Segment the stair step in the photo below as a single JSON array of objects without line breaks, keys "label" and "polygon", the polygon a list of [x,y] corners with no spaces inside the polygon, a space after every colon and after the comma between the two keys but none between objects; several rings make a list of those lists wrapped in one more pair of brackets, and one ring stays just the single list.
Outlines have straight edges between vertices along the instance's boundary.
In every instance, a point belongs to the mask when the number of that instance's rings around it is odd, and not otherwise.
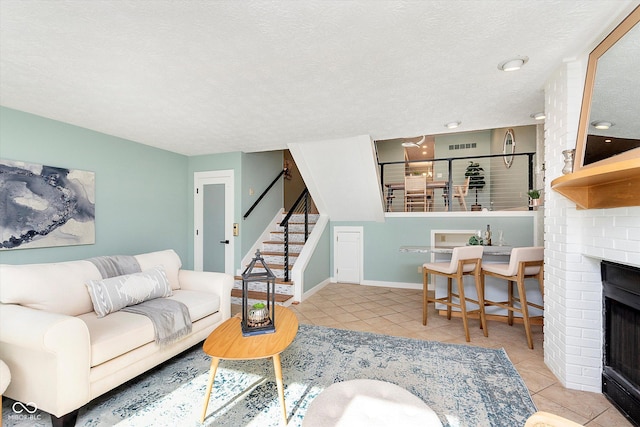
[{"label": "stair step", "polygon": [[[284,251],[261,251],[261,255],[266,256],[284,256]],[[296,257],[300,254],[295,253],[291,254],[290,252],[289,257]]]},{"label": "stair step", "polygon": [[[267,241],[264,241],[263,244],[283,244],[283,241],[278,241],[271,240]],[[295,242],[290,241],[289,244],[290,245],[294,245],[303,246],[305,242]]]},{"label": "stair step", "polygon": [[[277,285],[286,285],[293,286],[294,283],[291,281],[285,281],[284,279],[276,277],[275,281]],[[242,276],[236,276],[234,277],[235,281],[242,281]]]},{"label": "stair step", "polygon": [[[305,237],[305,232],[289,232],[288,237],[290,243],[298,242],[299,243],[304,243]],[[283,242],[285,237],[284,232],[278,231],[270,231],[270,239],[273,241],[279,241]]]},{"label": "stair step", "polygon": [[[304,231],[294,231],[290,230],[289,233],[290,235],[294,234],[295,235],[303,235],[305,234]],[[269,233],[274,234],[284,234],[284,231],[275,230],[277,231],[272,231]]]},{"label": "stair step", "polygon": [[[249,299],[264,301],[268,298],[266,292],[253,291],[249,291],[248,294]],[[290,300],[294,296],[290,295],[275,294],[275,301],[278,303],[282,303]],[[242,298],[242,290],[232,289],[231,296],[237,298]]]},{"label": "stair step", "polygon": [[[284,241],[278,241],[270,240],[268,241],[264,241],[262,245],[264,251],[271,251],[284,252]],[[292,256],[294,255],[297,257],[302,250],[304,246],[304,242],[289,241],[289,255]]]},{"label": "stair step", "polygon": [[[285,258],[283,251],[271,251],[267,252],[261,252],[265,261],[269,266],[273,264],[278,265],[284,264]],[[299,254],[300,253],[289,253],[288,261],[290,265],[293,265],[296,261]]]},{"label": "stair step", "polygon": [[[284,270],[285,267],[284,264],[267,264],[270,269],[273,270]],[[291,262],[288,266],[288,269],[291,270],[293,269],[293,265]]]},{"label": "stair step", "polygon": [[[273,274],[277,277],[281,277],[284,273],[284,264],[274,264],[268,263],[267,265],[271,270]],[[262,273],[266,271],[260,267],[254,267],[254,272],[258,272]],[[293,269],[293,263],[290,263],[288,269],[291,270]]]},{"label": "stair step", "polygon": [[[289,224],[292,225],[303,225],[306,223],[303,221],[291,221],[290,219]],[[316,222],[309,221],[308,224],[311,226],[316,224]],[[280,223],[281,222],[277,222],[278,226]]]},{"label": "stair step", "polygon": [[[304,223],[293,223],[289,222],[289,228],[290,232],[293,231],[303,232],[305,230],[305,226]],[[275,225],[274,230],[280,231],[284,231],[285,227],[286,226],[281,226],[279,223]],[[314,223],[309,223],[307,228],[310,233],[313,229],[315,225]]]}]

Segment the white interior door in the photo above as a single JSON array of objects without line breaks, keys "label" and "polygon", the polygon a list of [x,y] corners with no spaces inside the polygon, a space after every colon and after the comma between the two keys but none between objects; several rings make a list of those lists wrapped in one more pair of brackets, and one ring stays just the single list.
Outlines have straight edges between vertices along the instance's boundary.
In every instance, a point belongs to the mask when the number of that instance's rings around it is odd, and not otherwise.
[{"label": "white interior door", "polygon": [[334,276],[337,282],[344,283],[353,283],[360,284],[362,280],[363,270],[363,231],[361,227],[335,227],[334,232],[335,236],[334,259]]},{"label": "white interior door", "polygon": [[234,274],[234,247],[233,224],[234,205],[233,198],[233,170],[226,170],[222,171],[196,172],[194,176],[195,197],[194,202],[194,269],[200,271],[224,272],[228,274]]}]

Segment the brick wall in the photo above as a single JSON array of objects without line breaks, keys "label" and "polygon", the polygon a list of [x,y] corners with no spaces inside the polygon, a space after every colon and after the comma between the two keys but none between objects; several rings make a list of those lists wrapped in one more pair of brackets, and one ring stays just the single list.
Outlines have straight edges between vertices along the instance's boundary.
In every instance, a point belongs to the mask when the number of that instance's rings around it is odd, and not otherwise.
[{"label": "brick wall", "polygon": [[577,210],[574,203],[550,189],[550,182],[561,175],[564,164],[562,150],[575,148],[586,64],[586,58],[567,62],[550,78],[545,87],[545,160],[546,164],[544,233],[545,237],[545,313],[544,346],[545,362],[564,385],[569,388],[599,392],[601,388],[602,352],[602,287],[600,275],[600,261],[604,259],[625,264],[640,266],[640,207],[607,209]]}]

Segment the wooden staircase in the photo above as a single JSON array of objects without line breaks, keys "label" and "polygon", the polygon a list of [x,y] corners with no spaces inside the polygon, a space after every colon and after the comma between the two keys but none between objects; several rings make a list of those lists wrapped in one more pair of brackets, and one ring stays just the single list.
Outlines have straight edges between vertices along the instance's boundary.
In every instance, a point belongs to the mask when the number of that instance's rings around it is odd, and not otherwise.
[{"label": "wooden staircase", "polygon": [[[293,302],[294,292],[294,282],[284,280],[284,227],[280,226],[278,222],[270,233],[269,240],[263,242],[260,251],[266,263],[276,277],[276,287],[275,298],[276,304],[287,306]],[[304,214],[293,214],[289,223],[289,270],[291,270],[305,243]],[[266,283],[258,282],[249,282],[249,305],[259,301],[265,301],[267,297],[266,290]],[[242,305],[242,276],[236,276],[231,295],[231,302],[238,305]],[[318,214],[309,214],[309,234],[318,219]]]}]

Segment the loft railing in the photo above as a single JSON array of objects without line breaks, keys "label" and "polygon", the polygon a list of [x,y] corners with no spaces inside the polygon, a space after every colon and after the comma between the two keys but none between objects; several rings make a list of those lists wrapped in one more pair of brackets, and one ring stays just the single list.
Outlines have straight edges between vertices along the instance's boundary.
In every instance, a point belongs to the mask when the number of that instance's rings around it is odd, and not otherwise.
[{"label": "loft railing", "polygon": [[[506,167],[505,158],[512,156],[503,154],[406,161],[379,162],[381,187],[386,197],[386,211],[404,211],[404,179],[406,175],[421,174],[426,175],[431,198],[432,211],[450,211],[457,210],[452,190],[455,186],[464,184],[466,172],[470,162],[477,163],[482,170],[484,185],[475,187],[471,183],[466,199],[469,205],[492,210],[534,209],[529,207],[528,190],[535,188],[534,161],[535,152],[513,154],[513,160],[510,167]],[[437,197],[441,191],[442,197]]]},{"label": "loft railing", "polygon": [[289,273],[289,234],[290,220],[293,214],[304,213],[304,241],[308,241],[309,231],[309,211],[311,206],[309,192],[306,187],[302,192],[280,224],[281,227],[284,227],[284,280],[289,281],[290,274]]}]

